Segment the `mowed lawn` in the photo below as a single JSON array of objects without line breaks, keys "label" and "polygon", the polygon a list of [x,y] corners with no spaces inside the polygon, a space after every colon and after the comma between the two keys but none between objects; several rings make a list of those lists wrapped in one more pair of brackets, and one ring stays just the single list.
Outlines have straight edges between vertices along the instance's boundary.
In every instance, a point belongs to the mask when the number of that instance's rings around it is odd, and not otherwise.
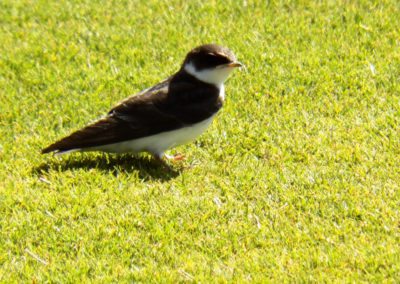
[{"label": "mowed lawn", "polygon": [[[154,282],[314,282],[397,282],[400,278],[400,83],[400,5],[398,1],[139,1],[0,1],[0,282]],[[40,149],[103,115],[120,100],[156,83],[177,71],[187,52],[198,44],[213,42],[230,47],[247,68],[233,73],[226,85],[226,104],[211,127],[196,142],[173,149],[171,154],[182,153],[187,159],[168,172],[145,154],[138,156],[91,153],[56,156],[40,154]]]}]

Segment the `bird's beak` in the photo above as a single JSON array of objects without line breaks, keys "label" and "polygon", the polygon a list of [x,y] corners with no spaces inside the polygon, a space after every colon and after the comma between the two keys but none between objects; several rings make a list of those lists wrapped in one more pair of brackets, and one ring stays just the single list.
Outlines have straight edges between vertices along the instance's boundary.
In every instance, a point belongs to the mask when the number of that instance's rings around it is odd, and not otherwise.
[{"label": "bird's beak", "polygon": [[237,61],[233,62],[226,64],[218,66],[218,68],[231,68],[242,67],[243,65],[243,64]]}]

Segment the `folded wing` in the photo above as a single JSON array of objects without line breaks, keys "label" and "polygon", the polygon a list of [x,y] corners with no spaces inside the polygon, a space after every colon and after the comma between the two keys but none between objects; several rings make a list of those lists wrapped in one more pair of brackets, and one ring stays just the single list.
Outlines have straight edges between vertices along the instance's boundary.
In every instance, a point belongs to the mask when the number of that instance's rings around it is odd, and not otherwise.
[{"label": "folded wing", "polygon": [[148,136],[167,131],[173,130],[183,126],[184,122],[181,121],[176,117],[165,111],[161,107],[166,99],[168,90],[167,86],[159,86],[167,84],[167,82],[163,82],[147,91],[123,101],[109,112],[107,116],[79,130],[43,149],[41,153],[58,152],[64,152],[76,149],[81,149],[116,143]]}]

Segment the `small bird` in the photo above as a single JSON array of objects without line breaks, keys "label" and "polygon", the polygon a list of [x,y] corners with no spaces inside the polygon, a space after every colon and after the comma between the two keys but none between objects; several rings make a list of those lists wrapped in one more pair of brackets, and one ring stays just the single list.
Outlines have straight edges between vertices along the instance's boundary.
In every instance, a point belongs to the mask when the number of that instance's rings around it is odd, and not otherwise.
[{"label": "small bird", "polygon": [[182,159],[181,154],[174,157],[167,156],[164,151],[191,141],[204,132],[223,105],[224,97],[224,83],[231,71],[242,65],[228,48],[222,47],[215,44],[207,44],[196,47],[188,53],[179,71],[167,79],[145,90],[122,101],[108,112],[106,116],[43,149],[41,153],[55,152],[59,154],[80,151],[99,151],[116,153],[137,152],[149,152],[157,159],[167,158],[177,160]]}]

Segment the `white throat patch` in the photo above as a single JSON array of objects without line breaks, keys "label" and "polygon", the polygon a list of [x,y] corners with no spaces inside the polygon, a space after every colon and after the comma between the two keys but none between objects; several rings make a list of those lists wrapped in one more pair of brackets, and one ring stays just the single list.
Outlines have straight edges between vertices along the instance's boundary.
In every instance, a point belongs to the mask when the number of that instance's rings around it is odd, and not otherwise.
[{"label": "white throat patch", "polygon": [[220,88],[231,72],[234,68],[226,67],[227,68],[213,69],[206,69],[201,71],[197,71],[193,64],[189,63],[184,66],[184,70],[199,80],[206,83],[215,85],[219,88]]}]

